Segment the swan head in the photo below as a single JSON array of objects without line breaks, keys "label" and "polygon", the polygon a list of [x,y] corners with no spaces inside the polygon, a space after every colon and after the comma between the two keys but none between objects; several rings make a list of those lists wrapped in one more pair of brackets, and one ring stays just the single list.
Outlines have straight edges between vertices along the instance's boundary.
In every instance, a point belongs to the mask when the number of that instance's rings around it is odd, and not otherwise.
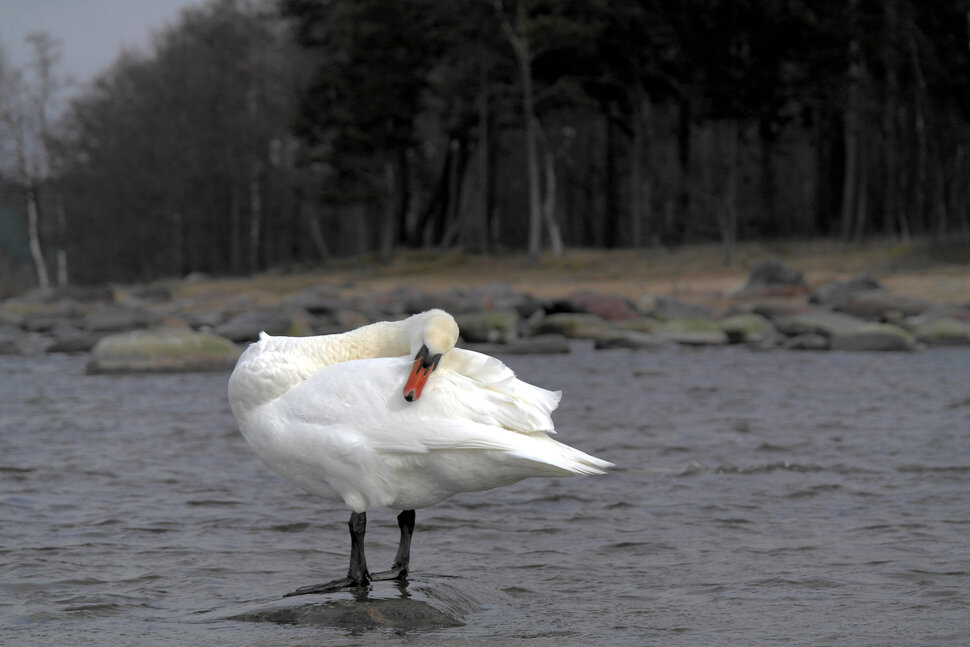
[{"label": "swan head", "polygon": [[414,363],[403,390],[404,398],[410,402],[418,399],[430,375],[437,367],[442,357],[454,348],[458,338],[459,332],[457,324],[451,315],[441,310],[431,310],[412,317],[410,336],[410,350],[414,358]]}]

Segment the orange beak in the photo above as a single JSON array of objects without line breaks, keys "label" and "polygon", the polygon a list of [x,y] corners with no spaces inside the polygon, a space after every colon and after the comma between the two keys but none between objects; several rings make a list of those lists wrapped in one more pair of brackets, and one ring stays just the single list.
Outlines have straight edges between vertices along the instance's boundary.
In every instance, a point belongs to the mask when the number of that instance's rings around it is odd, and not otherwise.
[{"label": "orange beak", "polygon": [[430,375],[436,368],[440,359],[440,355],[431,355],[426,346],[422,346],[416,356],[412,369],[404,386],[403,392],[405,399],[409,402],[413,402],[419,398]]}]

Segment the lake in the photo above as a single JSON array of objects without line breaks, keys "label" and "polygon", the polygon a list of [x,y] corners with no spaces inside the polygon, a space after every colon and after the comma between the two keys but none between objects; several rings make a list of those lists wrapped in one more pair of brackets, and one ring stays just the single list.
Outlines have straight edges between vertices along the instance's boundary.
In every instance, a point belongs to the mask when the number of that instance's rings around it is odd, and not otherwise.
[{"label": "lake", "polygon": [[[964,645],[970,629],[970,350],[930,350],[913,354],[763,352],[732,348],[595,351],[581,342],[567,355],[504,357],[520,378],[565,393],[555,417],[560,440],[618,464],[608,477],[526,481],[504,489],[460,496],[417,514],[409,583],[376,582],[369,591],[280,599],[289,590],[344,575],[348,558],[347,509],[296,490],[261,464],[237,431],[226,400],[227,374],[84,376],[84,357],[1,357],[0,369],[0,645],[366,645],[379,640],[394,645]],[[394,511],[368,513],[367,558],[372,570],[390,567],[398,539]]]}]

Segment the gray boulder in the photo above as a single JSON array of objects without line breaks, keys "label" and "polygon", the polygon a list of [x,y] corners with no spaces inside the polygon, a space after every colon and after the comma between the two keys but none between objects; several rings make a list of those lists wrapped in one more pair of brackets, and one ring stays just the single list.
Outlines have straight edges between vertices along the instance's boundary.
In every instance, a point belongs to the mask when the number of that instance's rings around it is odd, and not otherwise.
[{"label": "gray boulder", "polygon": [[676,319],[659,323],[654,329],[654,333],[683,345],[724,345],[729,342],[728,337],[718,322],[712,319],[698,318],[691,319]]},{"label": "gray boulder", "polygon": [[838,306],[851,300],[859,293],[882,289],[881,285],[874,279],[868,276],[856,276],[845,280],[830,281],[811,293],[809,297],[809,302],[829,307]]},{"label": "gray boulder", "polygon": [[278,310],[268,309],[245,311],[214,329],[215,334],[237,343],[258,340],[260,332],[265,332],[270,335],[290,335],[294,325],[294,319],[290,314]]},{"label": "gray boulder", "polygon": [[714,318],[713,312],[706,307],[682,301],[670,297],[646,295],[639,300],[638,306],[647,316],[662,320],[687,319]]},{"label": "gray boulder", "polygon": [[727,335],[729,343],[740,343],[762,345],[773,342],[778,334],[771,322],[767,318],[755,313],[739,313],[721,319],[719,323],[721,329]]},{"label": "gray boulder", "polygon": [[886,321],[897,322],[904,318],[918,315],[929,308],[929,303],[922,299],[901,295],[893,294],[883,290],[872,290],[854,294],[845,301],[837,305],[833,309],[859,318],[871,321]]},{"label": "gray boulder", "polygon": [[519,316],[517,312],[505,310],[490,310],[482,312],[459,314],[455,316],[462,338],[471,343],[508,343],[519,336]]},{"label": "gray boulder", "polygon": [[916,349],[916,341],[910,333],[896,325],[883,323],[864,323],[854,328],[836,332],[829,339],[830,350],[857,351],[911,351]]},{"label": "gray boulder", "polygon": [[850,331],[865,323],[861,320],[843,313],[833,312],[825,310],[818,310],[789,316],[783,316],[776,319],[774,323],[779,332],[789,336],[795,336],[805,334],[819,334],[828,338],[837,333]]},{"label": "gray boulder", "polygon": [[594,339],[594,349],[606,349],[623,348],[640,350],[641,349],[653,349],[671,346],[675,342],[667,337],[634,330],[622,329],[608,329]]},{"label": "gray boulder", "polygon": [[587,291],[581,291],[572,294],[564,299],[555,300],[550,305],[550,312],[571,312],[595,314],[605,320],[612,321],[618,321],[634,319],[640,316],[640,313],[630,300],[622,296],[605,292]]},{"label": "gray boulder", "polygon": [[535,326],[534,334],[555,334],[573,338],[594,338],[608,327],[607,322],[597,315],[585,313],[557,313],[544,316]]},{"label": "gray boulder", "polygon": [[120,332],[148,327],[152,321],[152,313],[146,308],[114,305],[95,310],[83,318],[81,325],[83,329],[92,332]]},{"label": "gray boulder", "polygon": [[811,350],[815,351],[828,350],[829,346],[829,341],[825,336],[814,333],[805,333],[785,339],[781,344],[782,348],[789,350]]},{"label": "gray boulder", "polygon": [[283,305],[286,310],[299,309],[304,310],[314,315],[332,315],[347,306],[346,300],[342,298],[337,290],[331,287],[323,285],[315,285],[302,290],[284,301]]},{"label": "gray boulder", "polygon": [[777,259],[765,259],[756,263],[752,269],[745,285],[738,294],[745,297],[771,295],[790,295],[803,293],[808,289],[802,272],[788,265]]},{"label": "gray boulder", "polygon": [[568,339],[562,335],[552,334],[545,334],[528,337],[520,337],[503,344],[464,344],[463,346],[476,351],[492,355],[523,354],[554,354],[567,353],[571,351]]},{"label": "gray boulder", "polygon": [[970,345],[970,322],[963,321],[955,318],[941,318],[922,323],[914,328],[913,333],[918,341],[931,347],[948,346],[965,346]]},{"label": "gray boulder", "polygon": [[232,369],[240,354],[240,349],[227,339],[211,334],[193,332],[181,329],[158,329],[154,330],[133,331],[106,336],[98,342],[92,351],[87,366],[88,374],[119,373],[228,371]]}]

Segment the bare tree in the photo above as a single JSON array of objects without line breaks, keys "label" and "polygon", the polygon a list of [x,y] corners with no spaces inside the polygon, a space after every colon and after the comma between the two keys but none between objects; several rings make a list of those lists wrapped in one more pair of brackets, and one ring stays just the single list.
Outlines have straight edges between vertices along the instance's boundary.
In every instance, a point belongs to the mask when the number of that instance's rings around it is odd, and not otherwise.
[{"label": "bare tree", "polygon": [[[50,95],[49,73],[51,64],[38,66],[41,72],[40,81],[32,90],[25,82],[23,72],[10,64],[4,52],[0,49],[0,126],[3,130],[4,138],[13,143],[14,163],[14,174],[23,191],[27,217],[28,242],[37,277],[38,286],[45,290],[50,287],[50,281],[40,240],[40,216],[37,192],[39,183],[47,172],[46,144],[41,133],[46,130],[46,113],[36,111],[38,105],[46,108]],[[49,54],[48,45],[52,45],[51,38],[39,34],[31,36],[37,53]]]}]

